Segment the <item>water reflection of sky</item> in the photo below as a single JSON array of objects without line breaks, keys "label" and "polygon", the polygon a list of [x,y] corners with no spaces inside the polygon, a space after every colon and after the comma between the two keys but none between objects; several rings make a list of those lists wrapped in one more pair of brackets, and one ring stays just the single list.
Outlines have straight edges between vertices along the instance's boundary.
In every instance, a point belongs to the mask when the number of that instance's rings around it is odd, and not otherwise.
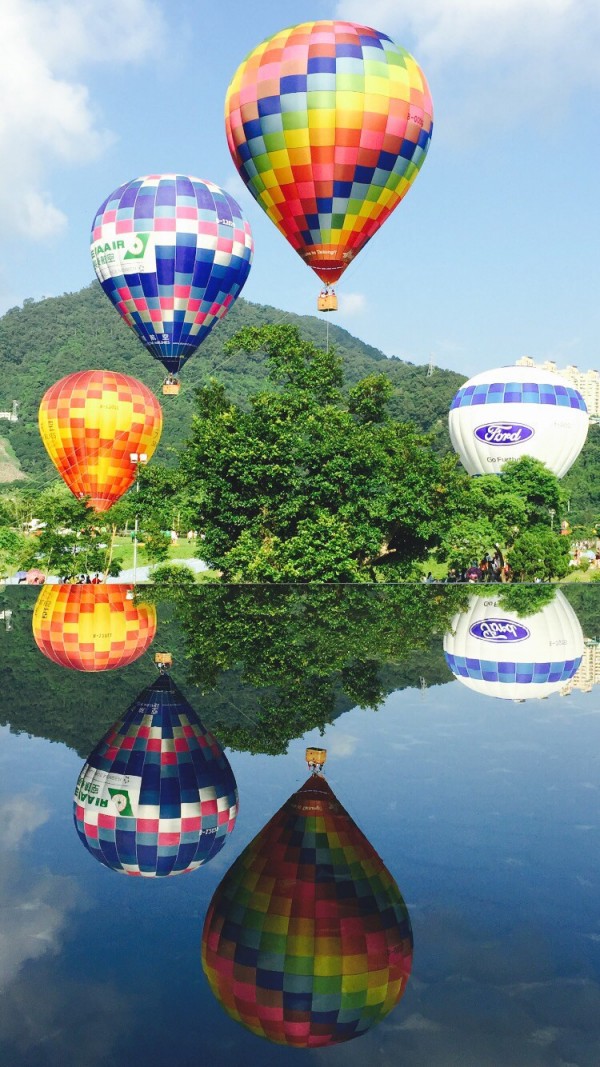
[{"label": "water reflection of sky", "polygon": [[[229,754],[240,792],[240,813],[235,832],[213,862],[196,872],[163,881],[131,879],[103,868],[82,848],[72,824],[72,793],[83,759],[63,745],[0,730],[0,920],[0,1060],[11,1067],[128,1064],[228,1067],[246,1062],[275,1066],[285,1060],[412,1067],[597,1067],[600,1032],[600,962],[599,845],[600,717],[596,691],[517,704],[488,698],[453,683],[392,693],[378,712],[353,710],[340,717],[321,739],[316,731],[290,744],[287,755],[275,757]],[[249,840],[305,778],[304,747],[309,742],[328,747],[327,776],[332,788],[392,871],[410,908],[416,946],[413,971],[404,999],[377,1028],[354,1042],[318,1052],[290,1051],[255,1037],[227,1017],[209,992],[200,964],[200,937],[207,904],[222,875]]]}]

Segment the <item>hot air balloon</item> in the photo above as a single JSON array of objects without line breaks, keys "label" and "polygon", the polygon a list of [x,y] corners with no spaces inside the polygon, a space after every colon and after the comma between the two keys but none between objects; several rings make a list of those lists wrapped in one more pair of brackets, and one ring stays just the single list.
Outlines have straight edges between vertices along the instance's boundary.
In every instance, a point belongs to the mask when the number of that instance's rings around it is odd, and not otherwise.
[{"label": "hot air balloon", "polygon": [[473,691],[490,696],[518,701],[534,698],[543,698],[559,692],[578,670],[584,653],[584,636],[575,612],[559,589],[553,600],[538,611],[524,617],[502,606],[497,596],[471,596],[466,612],[457,614],[451,624],[451,631],[444,636],[444,654],[451,671],[460,682]]},{"label": "hot air balloon", "polygon": [[411,55],[376,29],[343,21],[306,22],[278,32],[254,49],[236,71],[227,93],[225,109],[227,141],[235,164],[246,186],[289,243],[325,284],[318,306],[320,310],[333,310],[327,303],[328,290],[401,201],[418,174],[429,147],[433,121],[431,94],[422,71]]},{"label": "hot air balloon", "polygon": [[338,801],[325,779],[313,775],[285,804],[239,856],[214,893],[206,916],[202,941],[203,966],[212,991],[230,1016],[254,1033],[276,1043],[303,1048],[334,1045],[357,1037],[377,1024],[395,1006],[405,990],[412,963],[412,932],[407,908],[390,871]]},{"label": "hot air balloon", "polygon": [[96,371],[74,372],[57,382],[44,394],[39,409],[39,427],[43,442],[52,461],[71,492],[80,499],[87,498],[87,504],[97,512],[107,511],[135,481],[137,467],[132,455],[148,460],[158,444],[162,428],[162,414],[159,402],[150,390],[139,380],[111,371]]},{"label": "hot air balloon", "polygon": [[101,584],[50,584],[42,587],[33,612],[33,636],[40,651],[57,664],[77,670],[91,672],[115,669],[131,664],[146,651],[155,637],[157,621],[155,606],[135,601],[132,584]]},{"label": "hot air balloon", "polygon": [[453,399],[449,415],[449,430],[452,443],[468,473],[472,475],[499,473],[507,460],[530,456],[544,462],[557,477],[562,477],[572,465],[583,447],[587,435],[589,419],[585,402],[581,394],[559,375],[536,368],[509,366],[484,372],[472,378],[461,387]]},{"label": "hot air balloon", "polygon": [[192,871],[217,855],[235,824],[238,807],[238,795],[233,771],[219,743],[205,727],[167,674],[162,674],[146,688],[97,745],[79,775],[74,798],[74,820],[81,842],[98,861],[116,872],[145,877],[161,877]]},{"label": "hot air balloon", "polygon": [[254,251],[250,226],[235,199],[212,182],[179,173],[139,177],[120,186],[102,203],[93,222],[91,250],[94,268],[104,291],[147,350],[169,371],[164,391],[177,392],[174,376],[234,303],[248,276]]}]

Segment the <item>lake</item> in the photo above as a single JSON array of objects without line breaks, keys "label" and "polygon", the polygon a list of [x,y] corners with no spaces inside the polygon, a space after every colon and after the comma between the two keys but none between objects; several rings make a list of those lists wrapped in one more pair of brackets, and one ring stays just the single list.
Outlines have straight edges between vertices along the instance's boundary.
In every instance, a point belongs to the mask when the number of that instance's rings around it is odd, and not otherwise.
[{"label": "lake", "polygon": [[[600,589],[577,587],[395,587],[206,587],[156,604],[156,635],[127,667],[86,673],[64,667],[36,644],[31,623],[39,590],[10,587],[0,591],[2,710],[0,717],[0,1061],[8,1067],[102,1067],[119,1063],[149,1067],[236,1067],[243,1064],[366,1064],[382,1067],[597,1067],[600,1042]],[[362,1036],[326,1047],[290,1048],[258,1036],[228,1014],[211,989],[201,962],[202,931],[214,893],[251,841],[311,776],[304,759],[307,746],[328,751],[323,775],[338,802],[328,848],[346,826],[354,860],[325,855],[322,835],[300,844],[296,882],[348,894],[355,883],[369,931],[377,925],[363,879],[394,879],[409,916],[415,953],[404,993]],[[175,876],[135,877],[100,862],[93,841],[83,842],[74,823],[74,792],[82,767],[103,736],[150,685],[153,716],[162,698],[154,653],[173,653],[169,679],[224,748],[240,797],[232,832],[212,831],[219,844],[205,864]],[[280,953],[281,985],[271,964],[282,912],[268,896],[282,862],[277,843],[265,842],[263,874],[243,883],[245,918],[225,901],[225,934],[233,941],[236,966],[222,996],[249,998],[254,1019],[275,1018],[277,997],[302,1016],[297,997],[298,957],[315,959],[314,972],[335,977],[340,958],[354,953],[355,991],[366,959],[342,937],[311,952],[287,941]],[[322,1012],[316,1030],[327,1042],[351,1034],[358,1001],[328,986],[313,1010]],[[236,951],[245,926],[260,921],[256,956]],[[184,746],[171,743],[162,759],[177,779]],[[133,839],[152,850],[152,827],[139,823]],[[383,977],[368,978],[368,1004],[376,1004]],[[384,867],[374,875],[376,861],[351,826],[357,824]],[[278,1034],[304,1032],[275,1019]]]}]

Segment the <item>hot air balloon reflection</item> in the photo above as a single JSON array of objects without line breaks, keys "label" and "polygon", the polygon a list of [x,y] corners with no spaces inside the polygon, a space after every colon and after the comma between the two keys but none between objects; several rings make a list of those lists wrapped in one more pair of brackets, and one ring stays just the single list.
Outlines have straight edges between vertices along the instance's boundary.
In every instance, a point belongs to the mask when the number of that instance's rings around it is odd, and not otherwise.
[{"label": "hot air balloon reflection", "polygon": [[179,174],[156,174],[137,178],[119,187],[100,205],[93,224],[91,249],[93,265],[105,293],[151,355],[162,363],[168,372],[162,392],[173,395],[180,391],[176,374],[234,302],[248,278],[253,252],[251,229],[235,199],[210,181]]},{"label": "hot air balloon reflection", "polygon": [[203,967],[212,990],[229,1015],[254,1033],[276,1043],[303,1048],[333,1045],[356,1038],[377,1024],[395,1006],[405,990],[412,963],[412,933],[407,907],[391,874],[320,775],[313,775],[285,804],[239,856],[218,887],[209,906],[202,938]]},{"label": "hot air balloon reflection", "polygon": [[509,366],[483,372],[470,379],[457,392],[452,402],[449,415],[449,432],[453,446],[468,473],[472,475],[499,474],[507,460],[530,456],[544,462],[557,477],[562,477],[574,463],[586,440],[589,418],[584,398],[567,380],[552,372],[523,366]]},{"label": "hot air balloon reflection", "polygon": [[39,649],[47,658],[64,667],[87,672],[96,672],[124,667],[138,659],[148,648],[155,637],[157,622],[156,610],[154,605],[135,601],[133,585],[127,584],[90,584],[49,584],[42,588],[34,608],[32,624],[34,639]]},{"label": "hot air balloon reflection", "polygon": [[154,683],[145,689],[97,745],[79,775],[74,798],[74,820],[80,839],[91,854],[104,865],[118,872],[141,877],[160,877],[189,872],[208,862],[220,851],[235,824],[239,799],[233,772],[220,744],[206,728],[168,675],[162,672]]},{"label": "hot air balloon reflection", "polygon": [[97,512],[105,512],[134,484],[137,468],[132,455],[151,457],[159,441],[162,428],[162,412],[158,400],[142,382],[119,373],[104,370],[73,373],[57,382],[44,394],[39,409],[39,430],[49,456],[69,489],[79,499],[87,498],[87,504]]},{"label": "hot air balloon reflection", "polygon": [[474,691],[485,695],[516,701],[547,697],[560,691],[579,669],[584,654],[584,638],[580,623],[573,609],[560,590],[556,590],[553,601],[524,617],[503,605],[497,596],[471,596],[467,609],[453,618],[450,631],[444,637],[444,653],[448,666],[459,682]]},{"label": "hot air balloon reflection", "polygon": [[225,108],[227,139],[232,158],[246,186],[289,243],[326,286],[318,298],[318,310],[331,311],[338,305],[330,288],[407,193],[420,170],[429,146],[433,123],[432,99],[423,73],[411,55],[378,30],[344,21],[306,22],[278,32],[254,49],[237,70],[228,89]]}]

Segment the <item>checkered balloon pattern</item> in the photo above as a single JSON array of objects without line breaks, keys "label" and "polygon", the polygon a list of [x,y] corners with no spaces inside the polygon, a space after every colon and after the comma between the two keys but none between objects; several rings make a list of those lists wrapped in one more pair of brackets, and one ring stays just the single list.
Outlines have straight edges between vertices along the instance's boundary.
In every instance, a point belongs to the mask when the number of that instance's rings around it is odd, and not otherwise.
[{"label": "checkered balloon pattern", "polygon": [[158,444],[162,429],[162,410],[154,394],[139,380],[107,369],[73,373],[57,382],[45,393],[40,405],[38,418],[40,434],[50,458],[69,489],[78,498],[87,500],[88,505],[96,512],[106,512],[136,480],[136,466],[130,458],[132,453],[143,454],[149,459]]},{"label": "checkered balloon pattern", "polygon": [[391,1011],[404,992],[411,969],[413,940],[407,907],[390,872],[321,777],[312,777],[291,797],[238,858],[217,889],[211,901],[204,926],[202,948],[204,969],[213,993],[231,1017],[256,1034],[276,1043],[303,1048],[333,1045],[362,1035]]},{"label": "checkered balloon pattern", "polygon": [[101,584],[49,584],[42,587],[34,608],[32,624],[35,643],[45,656],[61,666],[85,672],[96,672],[124,667],[138,659],[150,646],[156,634],[157,619],[155,605],[134,601],[134,587],[126,583]]},{"label": "checkered balloon pattern", "polygon": [[233,772],[220,744],[204,726],[171,679],[165,675],[146,688],[94,749],[78,778],[74,800],[74,820],[81,842],[98,861],[117,872],[144,877],[162,877],[188,872],[208,862],[220,851],[235,824],[239,799]]},{"label": "checkered balloon pattern", "polygon": [[179,174],[157,174],[137,178],[117,188],[99,208],[92,227],[91,250],[94,268],[103,290],[148,351],[171,373],[177,373],[235,301],[249,274],[253,252],[253,241],[250,226],[234,198],[210,181]]},{"label": "checkered balloon pattern", "polygon": [[368,27],[341,21],[308,22],[280,31],[257,47],[238,68],[228,89],[225,108],[226,135],[233,160],[249,190],[286,239],[325,284],[334,283],[403,198],[419,172],[428,150],[433,124],[432,100],[424,74],[412,56],[382,33]]}]

